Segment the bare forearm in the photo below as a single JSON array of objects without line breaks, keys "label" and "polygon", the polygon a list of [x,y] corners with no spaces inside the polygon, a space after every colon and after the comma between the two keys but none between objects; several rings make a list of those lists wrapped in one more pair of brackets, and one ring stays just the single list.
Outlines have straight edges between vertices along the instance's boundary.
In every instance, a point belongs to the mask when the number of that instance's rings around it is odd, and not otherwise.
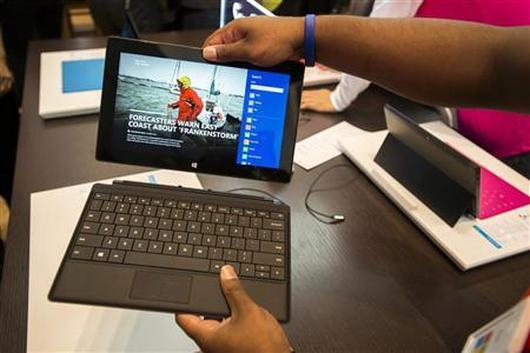
[{"label": "bare forearm", "polygon": [[506,28],[452,21],[410,19],[370,19],[348,16],[319,16],[316,21],[317,51],[317,61],[343,71],[369,80],[410,98],[427,103],[448,106],[478,106],[530,112],[530,37],[530,27]]}]

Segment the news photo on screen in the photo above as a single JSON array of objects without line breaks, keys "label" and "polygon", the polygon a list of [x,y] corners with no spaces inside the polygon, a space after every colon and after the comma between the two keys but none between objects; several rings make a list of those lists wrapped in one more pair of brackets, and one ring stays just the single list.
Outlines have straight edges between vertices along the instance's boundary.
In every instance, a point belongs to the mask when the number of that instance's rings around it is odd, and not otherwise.
[{"label": "news photo on screen", "polygon": [[279,168],[290,79],[289,75],[264,71],[239,68],[121,52],[120,57],[113,126],[113,142],[128,150],[140,149],[171,158],[179,158],[189,161],[203,161],[273,168]]}]

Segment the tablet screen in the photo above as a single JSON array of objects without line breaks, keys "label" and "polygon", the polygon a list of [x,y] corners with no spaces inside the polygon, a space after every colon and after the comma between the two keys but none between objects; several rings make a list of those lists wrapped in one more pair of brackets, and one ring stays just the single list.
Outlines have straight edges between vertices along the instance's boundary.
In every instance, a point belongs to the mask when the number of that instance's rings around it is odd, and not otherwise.
[{"label": "tablet screen", "polygon": [[253,70],[127,53],[121,53],[120,59],[114,122],[117,135],[116,143],[141,145],[146,149],[173,156],[180,155],[186,159],[198,161],[203,158],[202,154],[212,154],[217,158],[227,158],[240,165],[251,165],[278,169],[289,83],[289,75]]},{"label": "tablet screen", "polygon": [[133,43],[134,50],[107,50],[107,57],[98,146],[98,159],[184,170],[193,170],[226,175],[285,181],[290,178],[303,69],[290,73],[291,68],[260,68],[245,64],[213,64],[203,60],[199,49],[166,45],[137,41],[111,39],[127,47]]}]

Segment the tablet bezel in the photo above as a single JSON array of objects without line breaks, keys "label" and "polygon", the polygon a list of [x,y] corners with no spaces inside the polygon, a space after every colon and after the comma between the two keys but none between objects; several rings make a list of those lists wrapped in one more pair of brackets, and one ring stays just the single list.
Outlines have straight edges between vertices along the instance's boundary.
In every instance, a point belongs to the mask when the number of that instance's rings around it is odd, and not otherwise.
[{"label": "tablet bezel", "polygon": [[[292,170],[304,69],[303,64],[296,62],[288,62],[272,67],[259,67],[246,63],[214,63],[206,61],[202,56],[202,50],[198,48],[149,41],[129,39],[117,37],[110,37],[107,44],[102,95],[98,131],[96,154],[97,160],[161,168],[254,179],[283,182],[289,182],[292,175]],[[162,160],[151,152],[130,154],[130,151],[113,148],[112,143],[112,133],[118,77],[120,56],[121,52],[152,56],[232,67],[288,74],[290,80],[283,134],[280,161],[278,169],[254,166],[236,165],[213,165],[186,159],[178,160]]]}]

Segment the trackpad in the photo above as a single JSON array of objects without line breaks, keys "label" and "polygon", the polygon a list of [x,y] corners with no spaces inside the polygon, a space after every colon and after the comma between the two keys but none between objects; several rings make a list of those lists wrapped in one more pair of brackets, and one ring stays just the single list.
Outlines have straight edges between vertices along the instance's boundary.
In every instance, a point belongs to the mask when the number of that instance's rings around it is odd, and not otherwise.
[{"label": "trackpad", "polygon": [[180,303],[188,303],[189,301],[192,278],[191,276],[176,274],[172,274],[154,273],[137,271],[134,280],[130,294],[130,298],[136,299],[171,302]]}]

